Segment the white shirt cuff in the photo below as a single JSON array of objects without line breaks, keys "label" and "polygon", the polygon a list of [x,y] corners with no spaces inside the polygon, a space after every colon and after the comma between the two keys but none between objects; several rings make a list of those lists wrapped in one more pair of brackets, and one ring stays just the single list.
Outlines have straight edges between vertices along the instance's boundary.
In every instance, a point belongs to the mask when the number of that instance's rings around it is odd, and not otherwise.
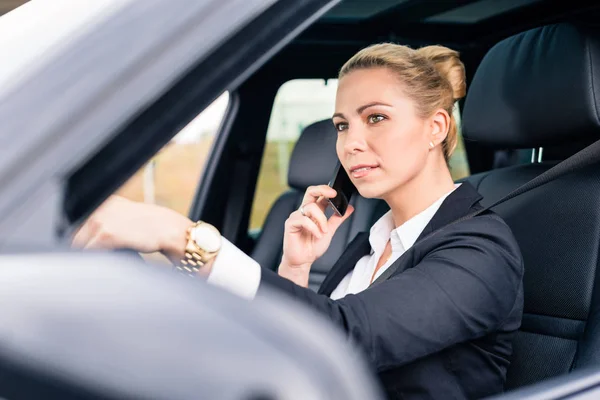
[{"label": "white shirt cuff", "polygon": [[222,237],[222,247],[214,261],[212,269],[208,277],[207,282],[213,285],[221,287],[244,298],[251,299],[255,297],[260,283],[261,275],[261,268],[259,264],[226,239]]}]

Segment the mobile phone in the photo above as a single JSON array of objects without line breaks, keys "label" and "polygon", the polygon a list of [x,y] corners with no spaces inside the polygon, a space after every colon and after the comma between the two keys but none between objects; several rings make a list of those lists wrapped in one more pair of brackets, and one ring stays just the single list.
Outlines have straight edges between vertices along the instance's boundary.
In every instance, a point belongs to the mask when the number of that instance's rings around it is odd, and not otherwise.
[{"label": "mobile phone", "polygon": [[351,196],[356,192],[356,189],[342,165],[338,162],[332,179],[329,183],[329,186],[336,190],[337,193],[335,197],[328,200],[334,211],[340,216],[345,215],[348,207]]}]

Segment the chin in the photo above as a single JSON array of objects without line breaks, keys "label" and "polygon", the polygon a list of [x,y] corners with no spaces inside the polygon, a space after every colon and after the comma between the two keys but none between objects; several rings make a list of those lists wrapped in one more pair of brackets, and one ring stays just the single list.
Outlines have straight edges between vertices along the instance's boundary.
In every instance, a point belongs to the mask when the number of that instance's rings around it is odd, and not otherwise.
[{"label": "chin", "polygon": [[369,199],[382,199],[387,191],[383,188],[378,185],[362,185],[357,188],[358,193],[363,197]]},{"label": "chin", "polygon": [[394,192],[400,187],[404,184],[404,181],[401,182],[389,180],[379,180],[372,182],[366,182],[364,181],[355,186],[358,192],[362,197],[370,199],[382,199],[384,200],[389,197],[389,194]]}]

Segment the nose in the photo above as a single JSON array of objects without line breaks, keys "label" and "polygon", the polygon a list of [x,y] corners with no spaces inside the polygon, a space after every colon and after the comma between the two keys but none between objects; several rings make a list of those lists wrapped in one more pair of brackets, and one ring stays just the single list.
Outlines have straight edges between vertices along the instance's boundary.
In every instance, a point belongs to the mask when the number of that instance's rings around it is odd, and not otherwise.
[{"label": "nose", "polygon": [[348,154],[354,154],[365,151],[367,145],[364,133],[361,128],[349,128],[346,133],[345,137],[344,150]]}]

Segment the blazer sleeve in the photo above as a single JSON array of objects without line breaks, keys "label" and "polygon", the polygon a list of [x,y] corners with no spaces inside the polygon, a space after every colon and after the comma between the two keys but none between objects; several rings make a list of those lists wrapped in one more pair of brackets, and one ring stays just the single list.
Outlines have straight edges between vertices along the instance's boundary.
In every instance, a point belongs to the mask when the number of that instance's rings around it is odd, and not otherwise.
[{"label": "blazer sleeve", "polygon": [[502,220],[485,216],[473,218],[439,233],[435,248],[427,253],[415,266],[355,295],[348,295],[338,300],[332,300],[328,297],[299,286],[269,270],[263,269],[258,295],[262,295],[267,286],[276,287],[322,313],[346,332],[352,340],[360,344],[375,367],[380,370],[403,365],[425,356],[438,352],[452,345],[484,336],[498,329],[508,317],[516,304],[523,274],[521,254],[511,231]]}]

